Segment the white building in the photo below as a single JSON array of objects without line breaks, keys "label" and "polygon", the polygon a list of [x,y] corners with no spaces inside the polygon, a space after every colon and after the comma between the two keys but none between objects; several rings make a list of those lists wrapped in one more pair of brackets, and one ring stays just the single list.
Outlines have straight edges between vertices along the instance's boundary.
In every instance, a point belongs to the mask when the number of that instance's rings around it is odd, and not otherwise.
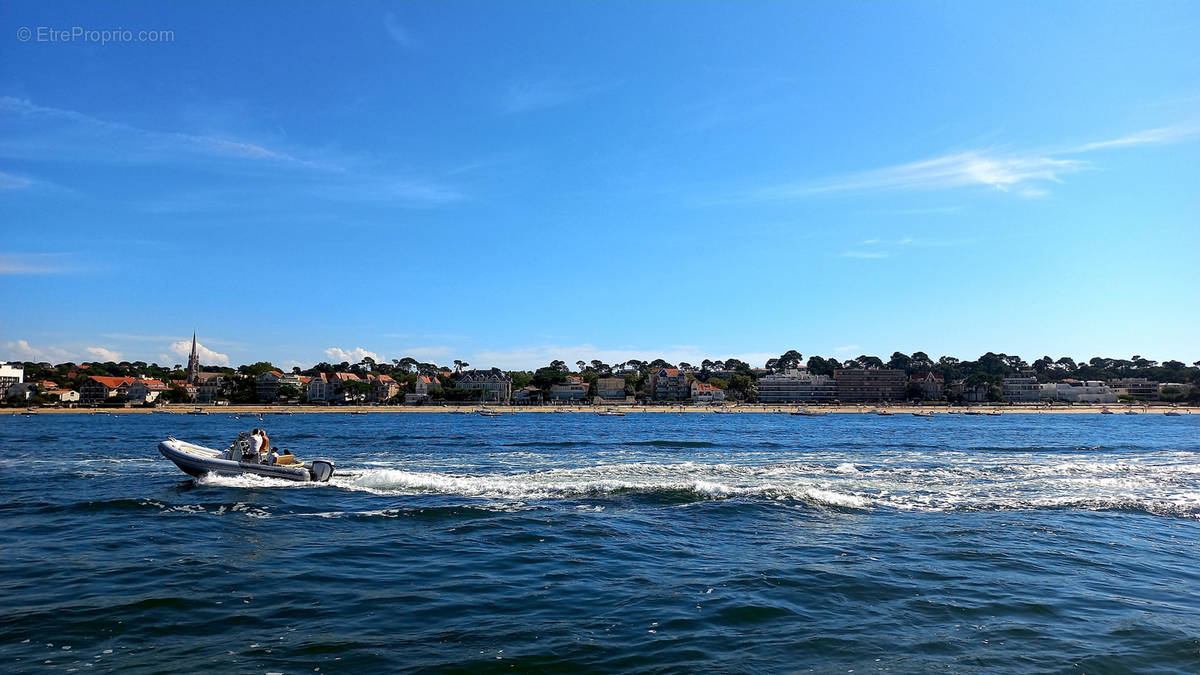
[{"label": "white building", "polygon": [[549,396],[552,400],[581,400],[586,397],[589,387],[588,383],[581,377],[577,376],[568,376],[565,382],[555,384],[550,387]]},{"label": "white building", "polygon": [[1052,392],[1046,390],[1036,377],[1029,376],[1027,377],[1005,377],[1002,382],[1002,395],[1005,401],[1014,402],[1036,402],[1053,397]]},{"label": "white building", "polygon": [[24,382],[24,366],[20,363],[12,363],[0,362],[0,391],[4,391],[13,385]]},{"label": "white building", "polygon": [[814,375],[803,369],[788,369],[780,373],[774,373],[761,377],[758,382],[758,400],[762,403],[808,402],[830,401],[837,398],[837,386],[833,379],[825,375]]},{"label": "white building", "polygon": [[1066,380],[1066,381],[1044,385],[1047,393],[1053,392],[1053,396],[1047,396],[1057,400],[1075,403],[1116,403],[1118,399],[1116,392],[1101,381]]},{"label": "white building", "polygon": [[719,403],[725,401],[725,391],[713,385],[693,380],[691,383],[690,394],[692,401],[696,403]]}]

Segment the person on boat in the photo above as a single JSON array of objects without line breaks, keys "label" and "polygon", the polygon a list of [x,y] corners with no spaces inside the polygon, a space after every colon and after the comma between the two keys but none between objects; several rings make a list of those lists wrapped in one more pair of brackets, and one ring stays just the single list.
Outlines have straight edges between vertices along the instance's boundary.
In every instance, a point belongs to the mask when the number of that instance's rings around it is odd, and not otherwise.
[{"label": "person on boat", "polygon": [[250,444],[243,457],[244,461],[256,463],[260,461],[264,443],[264,436],[261,429],[255,428],[251,432],[248,440]]},{"label": "person on boat", "polygon": [[270,448],[267,457],[266,463],[270,465],[275,465],[278,463],[279,455],[275,448]]},{"label": "person on boat", "polygon": [[261,452],[267,453],[272,450],[269,438],[264,429],[258,429],[258,433],[262,439],[262,445]]}]

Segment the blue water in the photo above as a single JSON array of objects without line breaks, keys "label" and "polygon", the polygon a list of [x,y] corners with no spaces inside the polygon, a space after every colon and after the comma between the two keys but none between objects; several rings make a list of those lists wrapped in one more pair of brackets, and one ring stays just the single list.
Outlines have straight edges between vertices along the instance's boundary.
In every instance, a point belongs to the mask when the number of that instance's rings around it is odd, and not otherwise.
[{"label": "blue water", "polygon": [[[351,416],[322,414],[248,420],[170,415],[0,417],[0,672],[386,672],[411,670],[584,672],[691,671],[1200,673],[1200,416],[1015,415],[976,417],[709,415],[526,415],[489,418],[430,414]],[[260,478],[188,478],[154,450],[166,434],[220,448],[250,425],[266,427],[277,445],[337,461],[338,471],[330,485],[301,485]]]}]

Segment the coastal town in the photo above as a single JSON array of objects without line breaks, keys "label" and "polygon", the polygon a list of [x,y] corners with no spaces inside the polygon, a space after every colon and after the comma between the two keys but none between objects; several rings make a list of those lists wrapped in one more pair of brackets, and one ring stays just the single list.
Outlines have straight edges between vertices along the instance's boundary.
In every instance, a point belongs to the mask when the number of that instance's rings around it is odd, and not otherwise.
[{"label": "coastal town", "polygon": [[736,359],[705,360],[698,364],[632,360],[617,364],[577,361],[574,369],[561,360],[532,371],[471,368],[469,363],[457,359],[451,367],[404,358],[385,363],[367,357],[356,363],[321,363],[309,369],[294,368],[288,373],[266,361],[234,368],[201,365],[194,336],[188,366],[168,368],[142,362],[61,364],[22,362],[0,363],[0,386],[6,406],[64,408],[149,408],[176,405],[406,406],[411,407],[457,405],[565,406],[596,405],[609,407],[662,405],[723,406],[912,404],[917,405],[1196,405],[1200,394],[1200,363],[1188,366],[1178,361],[1157,362],[1136,356],[1126,360],[1094,358],[1086,362],[1046,357],[1028,363],[1016,356],[989,353],[972,362],[944,356],[935,361],[922,352],[893,354],[888,361],[866,355],[842,361],[813,355],[807,361],[794,349],[757,367]]}]

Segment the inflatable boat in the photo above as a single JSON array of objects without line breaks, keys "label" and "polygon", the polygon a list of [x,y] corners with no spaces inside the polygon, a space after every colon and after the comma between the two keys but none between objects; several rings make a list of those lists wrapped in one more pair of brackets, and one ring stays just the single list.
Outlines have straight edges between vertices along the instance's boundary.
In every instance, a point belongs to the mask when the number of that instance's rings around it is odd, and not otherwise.
[{"label": "inflatable boat", "polygon": [[302,482],[327,482],[334,473],[333,461],[318,459],[307,463],[298,461],[291,455],[281,455],[275,465],[245,459],[233,448],[224,452],[169,437],[158,444],[159,452],[190,476],[199,477],[209,472],[224,475],[236,475],[249,474]]}]

